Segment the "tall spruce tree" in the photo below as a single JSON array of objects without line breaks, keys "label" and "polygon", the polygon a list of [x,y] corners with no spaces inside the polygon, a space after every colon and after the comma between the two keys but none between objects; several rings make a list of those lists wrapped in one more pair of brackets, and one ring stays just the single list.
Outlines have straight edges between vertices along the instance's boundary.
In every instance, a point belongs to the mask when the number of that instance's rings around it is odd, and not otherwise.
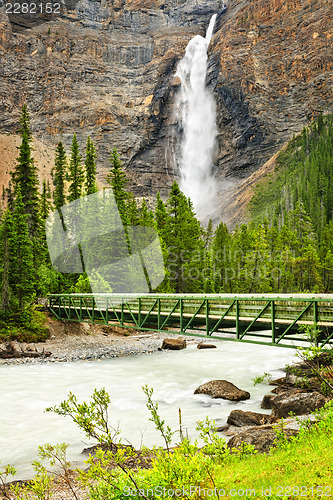
[{"label": "tall spruce tree", "polygon": [[21,126],[19,130],[22,140],[19,150],[19,156],[14,170],[12,173],[12,177],[14,189],[14,197],[15,199],[20,188],[24,212],[27,216],[27,222],[29,230],[29,234],[36,247],[37,253],[38,242],[40,235],[41,224],[39,211],[40,205],[38,174],[37,169],[33,162],[31,142],[32,138],[29,116],[26,105],[24,104],[20,121]]},{"label": "tall spruce tree", "polygon": [[7,314],[10,308],[11,291],[10,288],[10,253],[9,240],[10,236],[9,217],[10,211],[8,208],[4,216],[0,230],[1,237],[2,263],[2,270],[1,293],[1,300],[0,309],[1,313]]},{"label": "tall spruce tree", "polygon": [[93,142],[88,136],[86,147],[85,168],[86,173],[85,190],[86,195],[92,194],[97,192],[96,177],[96,165],[95,161],[96,157],[96,154]]},{"label": "tall spruce tree", "polygon": [[41,198],[40,214],[43,224],[44,225],[47,218],[51,210],[52,205],[50,184],[45,179],[43,180]]},{"label": "tall spruce tree", "polygon": [[8,221],[8,228],[10,228],[9,246],[10,252],[10,261],[9,284],[17,299],[19,309],[22,310],[25,303],[29,302],[34,294],[35,278],[35,273],[33,253],[33,244],[29,234],[28,221],[28,217],[25,213],[23,199],[20,185],[18,185],[16,194],[15,207],[12,216],[8,211],[7,215]]},{"label": "tall spruce tree", "polygon": [[118,208],[123,224],[127,224],[128,220],[126,207],[126,203],[129,197],[129,196],[125,189],[128,180],[124,171],[118,154],[116,148],[114,148],[111,154],[110,158],[111,164],[111,168],[106,178],[107,182],[111,185]]},{"label": "tall spruce tree", "polygon": [[70,180],[68,201],[70,202],[75,200],[81,197],[84,179],[84,175],[83,170],[81,163],[81,156],[79,150],[78,142],[75,133],[72,140],[71,153],[69,171],[70,172],[69,179]]},{"label": "tall spruce tree", "polygon": [[166,203],[166,209],[167,215],[164,234],[164,241],[168,251],[167,262],[167,267],[170,274],[171,283],[176,293],[198,291],[200,287],[199,283],[202,282],[202,278],[200,266],[200,262],[193,259],[195,253],[198,255],[203,248],[203,242],[201,238],[201,228],[199,223],[195,216],[191,202],[180,190],[178,185],[175,181],[172,186],[171,191]]},{"label": "tall spruce tree", "polygon": [[65,150],[62,142],[59,142],[56,149],[55,159],[54,176],[54,185],[53,198],[54,204],[57,210],[59,210],[66,203],[65,186],[67,163]]}]

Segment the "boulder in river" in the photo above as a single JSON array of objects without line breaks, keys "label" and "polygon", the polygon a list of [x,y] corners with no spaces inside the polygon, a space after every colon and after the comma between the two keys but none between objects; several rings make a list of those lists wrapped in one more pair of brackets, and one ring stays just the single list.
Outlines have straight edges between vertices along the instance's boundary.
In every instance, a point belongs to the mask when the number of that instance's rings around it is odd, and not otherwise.
[{"label": "boulder in river", "polygon": [[180,339],[176,339],[173,338],[169,339],[164,339],[162,345],[162,349],[177,350],[181,350],[186,348],[186,340]]},{"label": "boulder in river", "polygon": [[201,349],[199,350],[206,349],[211,349],[216,348],[216,345],[212,344],[210,344],[201,342],[197,344],[197,349]]},{"label": "boulder in river", "polygon": [[269,415],[248,411],[236,410],[232,410],[227,420],[227,424],[236,426],[240,427],[245,426],[258,426],[263,425],[268,423],[270,419]]},{"label": "boulder in river", "polygon": [[238,401],[245,400],[250,398],[250,393],[246,391],[240,389],[230,382],[225,380],[214,380],[205,383],[199,386],[194,392],[194,394],[205,394],[210,396],[215,399],[216,398],[226,399],[232,401]]},{"label": "boulder in river", "polygon": [[270,409],[272,408],[271,403],[272,405],[272,399],[276,397],[276,395],[272,394],[266,394],[268,395],[264,395],[262,400],[261,403],[261,408],[264,409]]},{"label": "boulder in river", "polygon": [[324,406],[327,400],[323,395],[316,391],[314,392],[303,392],[283,393],[272,399],[272,416],[279,418],[286,418],[291,412],[296,415],[304,415],[309,413]]}]

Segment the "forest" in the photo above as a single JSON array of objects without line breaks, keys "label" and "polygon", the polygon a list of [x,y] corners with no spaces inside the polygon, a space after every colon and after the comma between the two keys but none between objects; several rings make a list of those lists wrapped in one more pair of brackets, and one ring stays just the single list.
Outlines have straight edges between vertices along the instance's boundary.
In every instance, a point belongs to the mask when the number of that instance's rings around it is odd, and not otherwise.
[{"label": "forest", "polygon": [[[333,192],[330,186],[333,174],[333,115],[320,116],[298,136],[294,137],[279,155],[274,172],[268,175],[260,182],[250,203],[246,223],[236,226],[232,231],[221,221],[215,229],[211,220],[204,229],[197,218],[191,202],[174,181],[168,197],[164,202],[158,194],[152,209],[144,199],[140,205],[127,187],[127,179],[118,152],[114,148],[110,154],[110,168],[106,181],[113,191],[124,226],[150,226],[155,228],[160,238],[165,266],[165,279],[155,291],[162,293],[237,293],[301,292],[328,293],[333,292]],[[2,194],[0,232],[1,257],[0,268],[0,339],[43,340],[47,334],[44,324],[44,314],[37,309],[36,301],[50,293],[91,293],[91,288],[86,274],[66,274],[58,272],[52,267],[46,241],[45,222],[50,213],[83,196],[97,192],[96,175],[97,156],[93,142],[88,138],[83,156],[80,150],[77,135],[73,135],[71,150],[68,156],[61,141],[57,146],[51,184],[44,180],[40,189],[37,169],[33,159],[32,136],[28,110],[24,104],[20,121],[21,146],[9,186]]]}]

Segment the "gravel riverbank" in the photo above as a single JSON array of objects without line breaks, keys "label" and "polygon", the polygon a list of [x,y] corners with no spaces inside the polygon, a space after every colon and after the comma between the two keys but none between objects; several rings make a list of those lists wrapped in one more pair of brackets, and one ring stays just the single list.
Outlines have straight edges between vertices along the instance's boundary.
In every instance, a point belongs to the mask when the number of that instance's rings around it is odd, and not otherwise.
[{"label": "gravel riverbank", "polygon": [[[163,339],[175,335],[157,332],[145,332],[139,331],[129,328],[123,328],[116,326],[108,326],[84,323],[79,323],[64,321],[58,321],[49,316],[47,325],[50,332],[50,336],[45,342],[35,343],[14,343],[17,349],[43,351],[52,353],[49,357],[44,356],[36,358],[24,358],[0,359],[0,365],[16,364],[60,362],[87,360],[93,360],[123,356],[144,354],[154,352],[160,349],[162,344]],[[196,338],[195,342],[199,342],[201,340]],[[178,338],[184,338],[180,334]]]}]

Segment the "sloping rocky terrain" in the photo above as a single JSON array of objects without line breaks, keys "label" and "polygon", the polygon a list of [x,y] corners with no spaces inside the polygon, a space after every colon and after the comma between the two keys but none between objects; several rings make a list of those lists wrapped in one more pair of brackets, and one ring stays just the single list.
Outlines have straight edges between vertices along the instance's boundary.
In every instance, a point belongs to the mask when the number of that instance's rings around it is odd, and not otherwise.
[{"label": "sloping rocky terrain", "polygon": [[131,187],[138,196],[154,195],[159,190],[165,197],[175,175],[173,160],[174,146],[181,134],[173,113],[178,81],[174,76],[177,62],[183,55],[188,42],[196,34],[204,35],[212,13],[219,13],[209,52],[209,69],[207,83],[212,87],[217,101],[219,134],[214,168],[222,190],[220,211],[228,221],[228,193],[254,172],[280,148],[282,144],[320,112],[332,112],[332,72],[333,8],[330,0],[250,0],[231,0],[226,5],[220,0],[65,0],[59,7],[60,11],[47,14],[7,14],[5,0],[0,0],[0,133],[12,133],[17,130],[22,103],[26,102],[30,112],[34,137],[51,149],[61,139],[69,149],[73,133],[78,135],[82,149],[89,134],[97,146],[99,180],[103,183],[109,166],[108,157],[113,146],[118,149],[131,180]]}]

